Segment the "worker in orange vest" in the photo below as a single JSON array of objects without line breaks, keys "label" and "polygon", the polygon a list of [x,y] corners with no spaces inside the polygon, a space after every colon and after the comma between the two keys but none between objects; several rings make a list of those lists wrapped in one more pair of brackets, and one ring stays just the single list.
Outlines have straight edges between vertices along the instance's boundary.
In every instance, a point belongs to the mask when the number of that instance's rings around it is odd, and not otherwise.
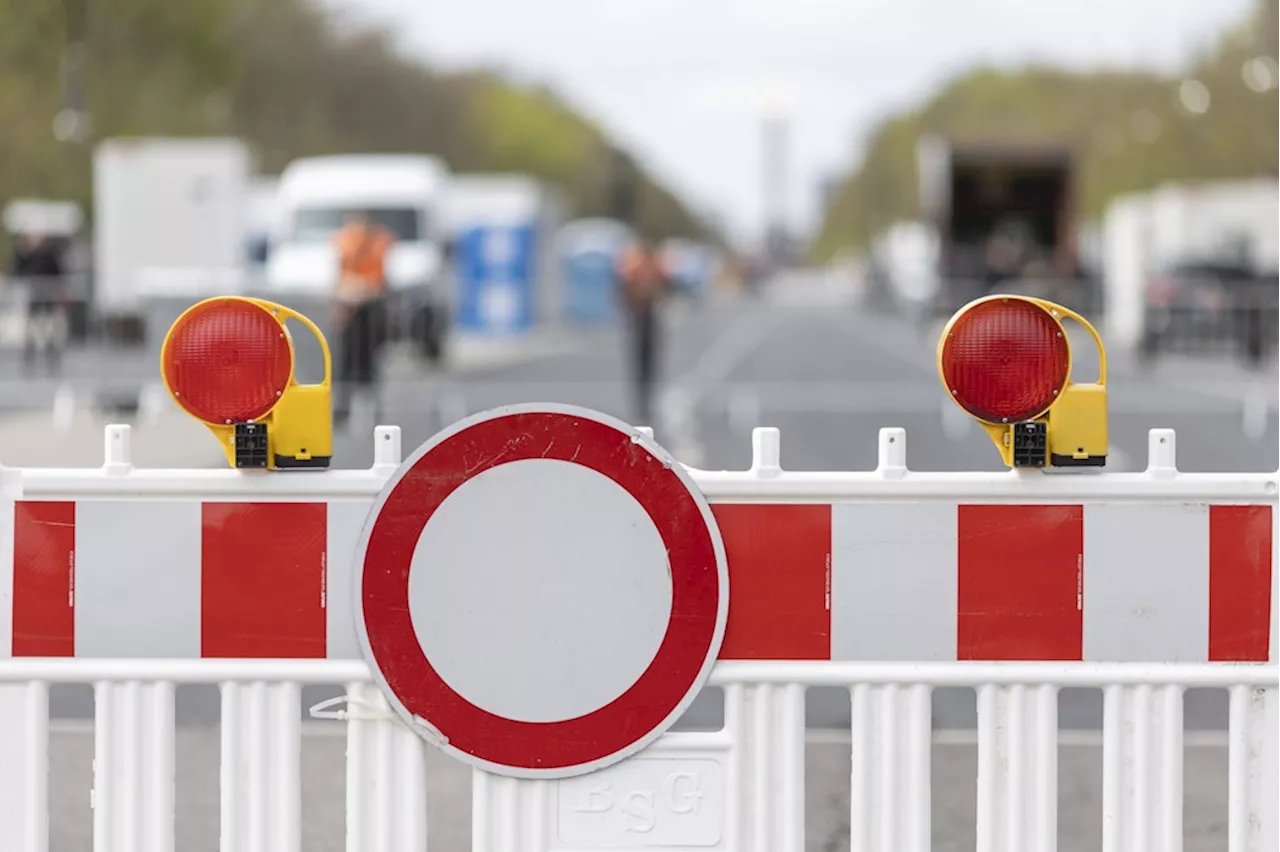
[{"label": "worker in orange vest", "polygon": [[342,425],[349,416],[351,399],[357,389],[370,394],[376,403],[377,360],[380,348],[385,339],[387,318],[384,297],[386,287],[385,266],[387,257],[394,242],[394,235],[363,211],[353,215],[333,238],[339,265],[334,326],[339,336],[339,352],[336,376],[335,422]]},{"label": "worker in orange vest", "polygon": [[652,393],[659,350],[658,323],[658,306],[669,285],[669,276],[660,254],[653,246],[641,239],[623,248],[617,259],[616,268],[624,304],[627,310],[631,334],[631,359],[635,398],[635,412],[639,424],[652,425]]}]

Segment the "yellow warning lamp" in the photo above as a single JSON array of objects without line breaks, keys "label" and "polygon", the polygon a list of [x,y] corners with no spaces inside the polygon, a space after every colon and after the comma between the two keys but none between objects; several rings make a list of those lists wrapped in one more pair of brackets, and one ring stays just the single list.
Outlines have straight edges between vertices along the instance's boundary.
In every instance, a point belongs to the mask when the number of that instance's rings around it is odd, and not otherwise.
[{"label": "yellow warning lamp", "polygon": [[[1088,321],[1076,313],[1049,301],[1025,296],[995,295],[975,300],[958,311],[944,327],[938,347],[938,372],[949,396],[990,434],[1008,467],[1104,467],[1108,450],[1105,349],[1098,333]],[[1099,375],[1096,382],[1085,384],[1071,382],[1072,352],[1062,319],[1074,319],[1091,334],[1099,352]]]},{"label": "yellow warning lamp", "polygon": [[[163,381],[172,398],[190,415],[203,422],[220,441],[231,467],[246,469],[327,469],[332,455],[331,362],[328,346],[320,330],[306,317],[286,307],[265,300],[243,297],[214,297],[190,306],[172,325],[161,347],[161,369]],[[287,319],[297,319],[318,338],[324,357],[324,377],[317,385],[299,385],[294,378],[295,352],[286,324]]]}]

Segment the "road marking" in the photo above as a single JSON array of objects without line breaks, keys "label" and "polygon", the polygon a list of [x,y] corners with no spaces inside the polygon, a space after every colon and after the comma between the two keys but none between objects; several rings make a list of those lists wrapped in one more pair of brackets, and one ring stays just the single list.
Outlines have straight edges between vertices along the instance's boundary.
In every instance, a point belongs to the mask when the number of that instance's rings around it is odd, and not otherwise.
[{"label": "road marking", "polygon": [[692,393],[676,385],[663,393],[659,402],[657,427],[660,432],[659,439],[664,445],[669,447],[674,458],[689,467],[696,468],[702,464],[705,456],[697,436],[696,412]]},{"label": "road marking", "polygon": [[823,315],[833,321],[842,331],[871,344],[883,353],[905,364],[928,374],[937,375],[936,345],[941,326],[937,330],[938,334],[923,335],[921,329],[914,325],[888,317],[846,317],[827,313]]},{"label": "road marking", "polygon": [[[776,313],[752,310],[739,316],[730,327],[707,347],[691,369],[671,383],[660,404],[664,443],[672,447],[673,456],[684,465],[696,468],[703,463],[706,455],[697,434],[697,405],[710,389],[718,386],[747,358],[761,347],[777,328],[778,320]],[[758,417],[759,405],[757,400],[755,413]]]},{"label": "road marking", "polygon": [[1242,418],[1241,428],[1246,438],[1252,441],[1257,441],[1264,437],[1267,429],[1271,405],[1269,398],[1263,388],[1255,386],[1245,393],[1242,403],[1241,419]]},{"label": "road marking", "polygon": [[[933,745],[971,747],[978,745],[978,733],[974,728],[935,729],[932,733]],[[300,722],[300,735],[305,738],[337,738],[347,736],[346,722],[309,720]],[[1103,743],[1103,731],[1099,729],[1059,730],[1058,743],[1059,747],[1101,747]],[[1184,731],[1183,741],[1184,748],[1225,748],[1228,744],[1228,732],[1219,730]],[[814,728],[806,730],[806,743],[810,745],[839,746],[851,746],[851,732],[847,729]],[[61,736],[93,736],[95,729],[94,721],[86,719],[54,719],[49,722],[49,733]],[[221,729],[216,725],[180,725],[176,728],[180,731],[205,731],[216,733]],[[693,732],[715,732],[705,729],[698,729]],[[679,733],[689,729],[675,728],[675,732]]]},{"label": "road marking", "polygon": [[742,316],[708,346],[692,369],[675,381],[674,385],[686,388],[691,392],[696,403],[709,387],[724,381],[743,361],[759,349],[773,333],[779,324],[778,313],[762,311],[751,311]]}]

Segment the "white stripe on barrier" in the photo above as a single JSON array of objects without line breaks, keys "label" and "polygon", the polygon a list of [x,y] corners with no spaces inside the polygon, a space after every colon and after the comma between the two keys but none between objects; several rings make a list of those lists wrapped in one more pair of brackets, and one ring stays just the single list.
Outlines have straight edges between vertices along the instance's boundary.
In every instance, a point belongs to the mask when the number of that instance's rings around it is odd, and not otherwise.
[{"label": "white stripe on barrier", "polygon": [[[74,532],[74,639],[78,656],[155,657],[157,648],[176,656],[199,656],[201,647],[201,505],[194,501],[170,501],[141,504],[118,501],[100,500],[76,502]],[[148,588],[154,592],[144,596],[136,594],[137,588]]]}]

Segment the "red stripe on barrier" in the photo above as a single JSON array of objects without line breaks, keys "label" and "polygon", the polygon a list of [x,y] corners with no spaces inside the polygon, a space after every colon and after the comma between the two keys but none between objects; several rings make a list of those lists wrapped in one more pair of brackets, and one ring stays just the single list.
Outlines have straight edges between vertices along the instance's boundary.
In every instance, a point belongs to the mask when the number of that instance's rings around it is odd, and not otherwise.
[{"label": "red stripe on barrier", "polygon": [[12,638],[12,654],[16,657],[74,657],[75,637],[74,597],[75,591],[75,502],[36,502],[20,501],[15,503],[13,552],[14,556]]},{"label": "red stripe on barrier", "polygon": [[730,601],[726,630],[719,657],[723,659],[828,660],[831,654],[831,507],[827,505],[790,505],[720,504],[712,506],[725,546],[729,572]]},{"label": "red stripe on barrier", "polygon": [[201,635],[202,657],[277,658],[324,658],[326,651],[326,505],[322,503],[211,503],[202,504],[202,616]]},{"label": "red stripe on barrier", "polygon": [[958,509],[958,620],[957,653],[960,660],[1079,661],[1082,657],[1083,629],[1083,506],[961,505]]},{"label": "red stripe on barrier", "polygon": [[1272,584],[1272,510],[1269,505],[1229,506],[1210,506],[1209,517],[1210,594],[1209,607],[1209,660],[1215,662],[1265,662],[1269,656]]}]

